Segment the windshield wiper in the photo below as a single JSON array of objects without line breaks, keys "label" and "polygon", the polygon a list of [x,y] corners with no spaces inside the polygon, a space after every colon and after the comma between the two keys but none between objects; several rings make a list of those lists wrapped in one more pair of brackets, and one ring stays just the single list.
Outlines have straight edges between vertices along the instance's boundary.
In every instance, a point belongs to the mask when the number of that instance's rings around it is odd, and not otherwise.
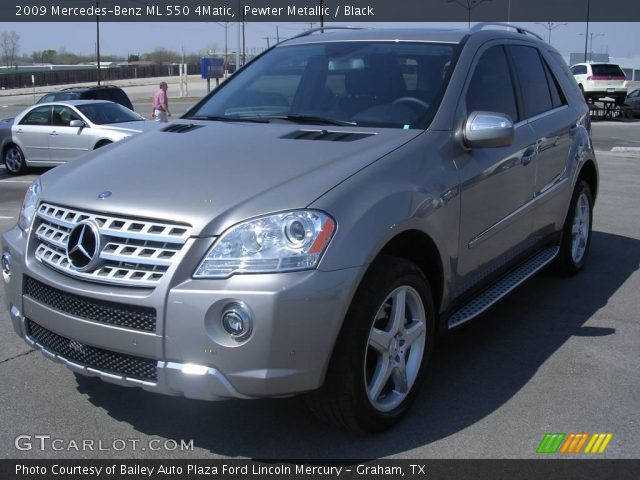
[{"label": "windshield wiper", "polygon": [[315,123],[332,125],[341,126],[355,126],[358,124],[356,122],[326,118],[324,117],[311,115],[297,114],[290,114],[286,115],[280,115],[270,116],[266,118],[273,119],[279,119],[288,120],[300,123]]},{"label": "windshield wiper", "polygon": [[264,119],[253,117],[229,116],[202,115],[201,115],[195,115],[191,116],[181,117],[185,119],[204,120],[214,121],[231,122],[244,122],[265,123],[269,123],[269,119]]}]

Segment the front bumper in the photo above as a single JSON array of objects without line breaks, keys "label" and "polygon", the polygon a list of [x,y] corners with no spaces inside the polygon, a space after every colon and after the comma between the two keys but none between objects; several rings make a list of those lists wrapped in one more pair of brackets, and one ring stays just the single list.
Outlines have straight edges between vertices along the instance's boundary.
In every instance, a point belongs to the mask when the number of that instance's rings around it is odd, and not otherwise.
[{"label": "front bumper", "polygon": [[[316,270],[262,275],[237,275],[224,280],[193,280],[190,273],[211,241],[195,239],[172,277],[153,290],[124,288],[83,282],[54,271],[25,254],[28,243],[22,231],[16,228],[3,235],[1,248],[12,255],[11,279],[5,279],[5,299],[15,331],[34,348],[39,350],[48,358],[62,363],[75,372],[125,386],[135,386],[159,393],[206,400],[287,396],[317,388],[321,385],[334,344],[360,274],[360,268],[328,272]],[[27,276],[68,295],[97,302],[116,302],[121,306],[153,307],[158,315],[155,331],[141,331],[71,314],[23,293]],[[138,378],[116,371],[101,369],[69,358],[39,341],[29,334],[29,321],[76,345],[156,362],[156,374],[154,379]],[[249,338],[241,342],[235,341],[220,328],[220,315],[225,306],[235,302],[245,303],[253,314],[253,330]]]}]

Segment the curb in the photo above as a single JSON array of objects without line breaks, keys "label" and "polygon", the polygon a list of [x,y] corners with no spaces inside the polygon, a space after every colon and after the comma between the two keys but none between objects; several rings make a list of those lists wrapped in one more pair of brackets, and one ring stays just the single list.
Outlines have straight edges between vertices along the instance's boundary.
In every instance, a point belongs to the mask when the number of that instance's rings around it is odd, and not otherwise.
[{"label": "curb", "polygon": [[640,147],[613,147],[610,151],[612,152],[621,153],[640,153]]}]

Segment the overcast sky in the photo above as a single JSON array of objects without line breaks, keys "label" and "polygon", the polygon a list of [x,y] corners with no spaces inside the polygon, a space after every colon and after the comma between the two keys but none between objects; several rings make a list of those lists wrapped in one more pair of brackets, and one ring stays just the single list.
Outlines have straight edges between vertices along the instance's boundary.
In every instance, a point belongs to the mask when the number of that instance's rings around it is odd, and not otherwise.
[{"label": "overcast sky", "polygon": [[[101,22],[100,27],[101,53],[123,55],[149,52],[158,46],[179,52],[183,46],[187,53],[215,48],[217,54],[224,51],[224,27],[214,23],[129,23]],[[49,49],[59,50],[62,46],[69,52],[88,54],[95,52],[96,24],[92,23],[0,23],[0,31],[16,31],[20,36],[20,53],[30,54],[34,51]],[[593,41],[593,52],[607,52],[613,57],[640,57],[640,23],[595,23],[591,22],[589,31],[596,34]],[[276,37],[276,27],[282,39],[296,34],[310,27],[308,23],[279,23],[249,22],[245,24],[246,44],[249,53],[253,49],[267,47],[266,37]],[[551,42],[564,55],[574,52],[583,52],[585,47],[585,36],[578,35],[585,32],[586,23],[572,23],[553,29]],[[390,24],[383,23],[371,24],[362,23],[363,26],[378,26],[466,28],[466,23],[412,23]],[[237,24],[230,24],[228,30],[228,51],[234,51],[237,44]],[[541,25],[523,22],[521,25],[548,37],[547,29]]]}]

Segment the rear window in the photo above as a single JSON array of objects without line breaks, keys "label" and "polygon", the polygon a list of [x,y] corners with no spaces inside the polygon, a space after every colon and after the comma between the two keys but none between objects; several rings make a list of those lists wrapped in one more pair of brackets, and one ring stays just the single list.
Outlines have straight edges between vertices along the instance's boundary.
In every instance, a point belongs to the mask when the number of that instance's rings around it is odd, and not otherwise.
[{"label": "rear window", "polygon": [[624,73],[618,65],[603,64],[601,65],[592,65],[593,76],[600,77],[618,77],[622,79],[627,79]]}]

